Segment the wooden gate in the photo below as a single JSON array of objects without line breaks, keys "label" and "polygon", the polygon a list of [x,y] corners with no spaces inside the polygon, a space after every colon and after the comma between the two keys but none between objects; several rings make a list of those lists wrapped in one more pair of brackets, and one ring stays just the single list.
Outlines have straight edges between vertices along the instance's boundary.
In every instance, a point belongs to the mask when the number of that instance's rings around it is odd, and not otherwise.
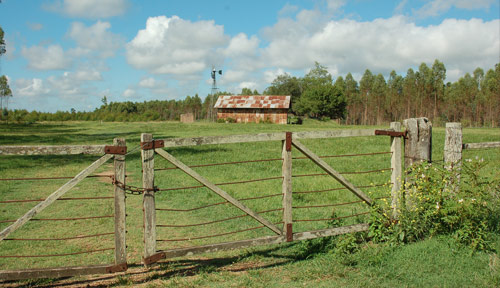
[{"label": "wooden gate", "polygon": [[[102,252],[108,250],[114,250],[115,263],[110,264],[87,266],[13,270],[0,270],[0,279],[7,280],[38,278],[53,278],[78,275],[113,273],[127,270],[125,235],[125,191],[118,185],[114,185],[114,197],[61,198],[71,189],[94,172],[110,159],[114,159],[114,174],[110,178],[121,183],[125,183],[125,155],[127,151],[124,139],[114,139],[114,146],[98,145],[48,146],[0,146],[0,155],[73,155],[77,154],[96,155],[104,155],[84,169],[54,192],[33,207],[17,220],[4,220],[3,223],[14,222],[0,232],[0,245],[5,244],[5,241],[19,241],[23,242],[42,241],[62,241],[103,237],[107,235],[114,235],[114,247],[103,247],[99,249],[51,255],[0,255],[0,258],[32,258],[36,259]],[[114,218],[114,232],[89,235],[68,236],[63,238],[9,238],[10,235],[31,221],[40,220],[50,221],[63,220],[87,221],[101,218]],[[99,200],[108,198],[114,199],[114,215],[58,219],[51,218],[47,219],[34,218],[57,200]],[[16,200],[0,201],[4,204],[14,204],[20,202],[33,202],[37,200]],[[26,180],[26,179],[2,179],[5,180]],[[56,177],[55,179],[60,179],[66,177]],[[37,180],[36,177],[28,180]],[[44,181],[52,178],[43,178]]]},{"label": "wooden gate", "polygon": [[[142,134],[141,138],[144,194],[143,204],[144,214],[144,246],[143,261],[147,266],[162,259],[266,244],[274,244],[363,231],[368,229],[368,223],[360,223],[336,227],[298,232],[294,232],[294,223],[302,221],[335,220],[369,214],[369,211],[348,216],[334,217],[330,219],[293,219],[293,209],[327,207],[364,203],[369,208],[373,203],[373,199],[360,189],[371,187],[355,185],[349,181],[338,171],[322,159],[328,157],[376,155],[391,154],[390,166],[383,169],[350,173],[381,173],[385,171],[392,171],[390,183],[392,183],[393,210],[396,214],[398,204],[401,176],[401,134],[399,123],[392,123],[389,130],[382,130],[367,129],[305,132],[292,132],[189,138],[163,139],[153,139],[152,134]],[[246,163],[260,161],[282,161],[280,177],[269,177],[261,180],[282,179],[280,193],[265,196],[242,199],[238,199],[220,187],[228,184],[253,182],[254,180],[217,184],[196,172],[193,168],[216,165]],[[268,159],[200,165],[187,165],[165,150],[165,148],[175,149],[181,147],[186,150],[191,146],[265,142],[270,141],[281,141],[281,158]],[[302,143],[302,139],[320,139],[350,137],[385,135],[391,136],[391,151],[374,152],[352,155],[318,156]],[[244,212],[246,214],[194,224],[180,225],[169,225],[157,224],[156,211],[188,212],[221,204],[228,205]],[[258,222],[259,226],[211,235],[200,235],[183,239],[157,239],[157,227],[168,227],[175,229],[184,227],[205,226],[248,216]],[[154,199],[158,193],[170,190],[207,188],[225,201],[210,204],[200,207],[187,209],[157,208],[155,205],[162,202]],[[157,249],[157,241],[191,241],[211,237],[217,237],[255,229],[266,229],[268,235],[262,237],[187,247],[181,247],[170,249]],[[324,203],[314,206],[292,206],[292,194],[345,190],[356,196],[358,200],[345,203]],[[338,188],[319,191],[292,192],[292,177],[315,176],[330,176],[343,186]],[[176,188],[160,188],[155,185],[155,170],[179,169],[202,185]],[[282,196],[281,208],[258,212],[244,204],[243,200],[262,198],[275,196]],[[292,159],[308,159],[325,172],[308,175],[292,175]],[[262,214],[277,210],[282,211],[281,221],[275,224]],[[155,169],[155,154],[171,163],[175,167]],[[291,157],[293,148],[302,153],[305,157]],[[183,216],[173,216],[170,218],[180,218]]]}]

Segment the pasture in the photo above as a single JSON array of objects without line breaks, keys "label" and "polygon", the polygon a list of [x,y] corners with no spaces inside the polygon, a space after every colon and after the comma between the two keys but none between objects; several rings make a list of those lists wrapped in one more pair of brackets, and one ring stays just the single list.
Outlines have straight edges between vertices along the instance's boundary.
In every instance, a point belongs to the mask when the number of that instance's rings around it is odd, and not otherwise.
[{"label": "pasture", "polygon": [[[380,281],[380,287],[407,283],[411,286],[454,286],[462,278],[464,285],[494,286],[499,280],[498,256],[478,252],[469,259],[465,252],[450,247],[446,239],[433,239],[425,242],[394,250],[386,248],[366,247],[366,253],[360,252],[358,267],[346,266],[329,254],[305,256],[299,252],[309,249],[303,242],[224,252],[166,262],[139,276],[119,276],[111,284],[133,285],[151,280],[158,285],[177,284],[181,286],[243,286],[262,287],[267,280],[272,287],[285,284],[329,286],[333,285],[358,286],[364,281]],[[42,219],[74,219],[68,222],[53,220],[31,222],[11,236],[16,239],[61,238],[77,235],[100,235],[95,237],[57,241],[3,241],[0,246],[0,270],[113,263],[113,218],[107,217],[113,213],[113,186],[109,177],[87,178],[63,197],[75,199],[58,201],[38,216]],[[114,137],[126,138],[129,153],[126,157],[127,185],[142,187],[141,159],[139,145],[141,133],[151,133],[156,139],[279,132],[368,128],[355,126],[339,126],[331,122],[309,121],[302,125],[198,123],[184,124],[173,122],[124,123],[72,122],[25,125],[0,124],[0,145],[60,145],[111,144]],[[268,230],[259,228],[247,217],[239,217],[240,211],[225,204],[197,210],[192,209],[220,202],[220,197],[204,188],[176,188],[197,186],[197,182],[180,171],[163,159],[155,157],[155,185],[161,190],[156,195],[156,208],[187,211],[157,211],[157,223],[164,226],[157,229],[158,249],[168,249],[252,238],[270,235]],[[256,211],[265,211],[266,219],[274,223],[282,222],[281,197],[272,196],[281,192],[281,149],[281,142],[261,142],[172,148],[167,151],[188,165],[206,166],[194,169],[214,183],[226,183],[256,179],[267,180],[223,186],[227,192],[239,199],[253,198],[244,203]],[[346,178],[374,198],[390,197],[390,151],[389,136],[303,140],[304,144],[317,154],[324,156],[354,155],[358,156],[324,159],[328,164],[345,174]],[[99,157],[73,155],[69,156],[0,156],[0,179],[27,178],[32,180],[0,181],[0,201],[23,199],[44,199],[68,179],[34,179],[52,177],[72,177]],[[297,193],[293,197],[294,207],[318,206],[325,203],[349,203],[358,200],[354,195],[337,189],[340,185],[328,177],[317,175],[323,171],[306,159],[293,159],[293,192],[305,192],[331,190],[324,193]],[[293,216],[297,221],[294,232],[367,222],[369,208],[361,203],[340,206],[296,209]],[[129,263],[141,263],[142,249],[142,196],[127,194],[127,250]],[[435,269],[429,269],[430,276],[425,280],[402,270],[409,257],[418,257],[417,261],[407,265],[425,265],[430,263],[465,274],[457,278],[438,279]],[[464,158],[480,157],[486,160],[485,172],[490,178],[500,175],[500,153],[497,149],[464,151]],[[38,202],[0,203],[0,229],[7,227],[12,219],[17,219]],[[500,141],[499,129],[464,129],[464,143]],[[432,152],[435,165],[442,165],[444,136],[444,129],[434,127]],[[96,252],[58,257],[16,258],[1,258],[1,255],[36,255],[71,254],[77,251],[92,251]],[[93,175],[109,175],[113,168],[110,161]],[[195,226],[191,225],[232,217],[232,221]],[[437,250],[424,257],[418,255],[425,249]],[[241,233],[223,235],[228,231],[246,230]],[[465,263],[470,260],[473,268],[469,272]],[[294,149],[294,158],[304,156]],[[232,163],[225,165],[207,166],[214,163]],[[222,235],[213,238],[203,238],[208,235]],[[333,218],[337,220],[308,221]],[[442,255],[442,260],[437,261],[437,255]],[[389,126],[376,127],[385,130]],[[399,272],[401,276],[390,276]],[[43,285],[43,281],[32,283]],[[79,220],[90,216],[95,218]]]}]

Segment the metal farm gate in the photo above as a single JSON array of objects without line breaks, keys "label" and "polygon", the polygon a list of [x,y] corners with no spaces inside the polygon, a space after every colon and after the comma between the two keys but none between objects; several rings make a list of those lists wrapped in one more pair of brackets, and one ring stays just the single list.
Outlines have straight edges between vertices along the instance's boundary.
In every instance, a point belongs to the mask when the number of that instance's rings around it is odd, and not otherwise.
[{"label": "metal farm gate", "polygon": [[[88,266],[78,266],[0,271],[0,280],[35,278],[53,278],[76,275],[112,273],[127,270],[125,193],[142,195],[143,207],[143,264],[150,265],[163,259],[251,246],[289,242],[368,230],[367,215],[374,199],[387,198],[395,213],[398,206],[402,170],[401,139],[405,134],[401,132],[400,123],[393,122],[388,130],[365,129],[303,132],[286,132],[245,135],[156,139],[150,134],[141,134],[142,188],[126,184],[125,161],[127,150],[124,139],[115,139],[113,146],[98,145],[76,146],[0,146],[0,155],[104,155],[79,173],[45,199],[23,199],[2,195],[0,205],[35,202],[40,202],[16,219],[0,219],[0,223],[10,223],[0,233],[0,259],[31,258],[35,259],[81,255],[114,250],[114,263]],[[114,218],[114,230],[85,235],[76,230],[74,235],[47,237],[10,237],[13,232],[23,229],[25,224],[34,221],[91,221],[105,218]],[[110,199],[113,215],[98,215],[63,218],[37,217],[39,213],[59,200],[87,201]],[[31,255],[27,244],[21,251],[5,249],[6,242],[20,241],[30,243],[37,241],[60,242],[92,239],[115,236],[98,244],[114,242],[113,246],[88,249],[79,248],[75,251],[42,255]],[[95,195],[83,197],[61,197],[87,177],[110,177],[113,195]],[[110,159],[114,159],[114,172],[110,175],[92,175],[96,170]],[[389,145],[372,145],[376,135],[392,136]],[[354,147],[342,147],[343,141],[352,137],[358,137]],[[338,145],[335,151],[345,151],[333,155],[329,145]],[[382,195],[372,192],[374,188],[383,191]],[[35,179],[60,179],[65,177],[48,177]],[[70,249],[71,245],[61,244],[61,248]],[[355,163],[347,159],[360,159]],[[390,188],[393,195],[387,195]],[[15,181],[11,178],[2,180]]]},{"label": "metal farm gate", "polygon": [[[300,223],[315,222],[340,223],[349,218],[363,219],[363,215],[367,215],[374,200],[363,191],[377,186],[392,186],[393,210],[397,207],[401,178],[401,138],[405,135],[400,131],[400,123],[391,123],[391,130],[379,130],[371,129],[276,133],[188,138],[156,139],[150,134],[143,134],[141,138],[143,169],[144,250],[143,261],[147,266],[162,259],[267,244],[274,244],[363,231],[369,229],[366,222],[322,229],[308,230],[311,225],[299,230],[294,229]],[[391,142],[385,151],[380,151],[341,155],[327,155],[319,156],[300,141],[311,139],[330,139],[350,137],[368,137],[378,135],[391,136]],[[186,164],[171,153],[183,154],[187,151],[197,154],[192,146],[204,147],[213,153],[224,150],[225,145],[241,145],[242,155],[252,155],[253,146],[259,142],[270,142],[269,151],[276,142],[280,143],[278,152],[281,157],[209,163],[204,159],[203,164]],[[360,171],[341,172],[326,162],[324,158],[385,156],[390,154],[390,159],[376,162],[386,163],[384,167]],[[363,212],[306,219],[297,218],[298,210],[339,207],[357,204],[357,209],[366,208]],[[220,173],[230,177],[234,175],[251,175],[252,169],[246,170],[248,174],[237,172],[235,166],[271,162],[279,164],[265,168],[264,177],[239,181],[233,178],[217,183],[207,178],[219,179]],[[340,185],[317,190],[293,191],[292,178],[321,177],[327,176]],[[380,173],[391,172],[384,183],[355,185],[342,175]],[[323,172],[309,174],[292,174],[292,161],[307,161]],[[306,195],[321,194],[316,198],[315,205],[294,205],[293,197],[306,197]],[[194,171],[213,166],[233,166],[228,170],[209,173],[209,177],[202,176],[203,172]],[[260,188],[239,188],[229,193],[230,186],[275,181]],[[354,199],[344,196],[323,196],[332,191],[348,192]],[[187,175],[196,181],[178,182],[174,179]],[[155,161],[164,161],[169,167],[155,169]],[[177,175],[158,175],[158,171],[177,171]],[[250,206],[250,200],[263,200],[268,201]],[[234,240],[234,234],[242,234],[244,239]],[[293,150],[301,153],[302,157],[292,157]],[[340,200],[335,203],[324,201],[330,198]],[[196,215],[193,213],[210,209],[214,210]],[[204,239],[219,239],[207,244]],[[271,171],[280,172],[280,175],[269,175]],[[389,194],[378,198],[392,198]],[[364,138],[360,138],[360,148],[363,144]],[[181,243],[181,245],[168,245],[173,243]],[[238,198],[238,190],[242,195]]]},{"label": "metal farm gate", "polygon": [[[40,278],[54,278],[78,275],[114,273],[127,270],[127,265],[125,245],[125,191],[116,185],[109,191],[115,194],[106,196],[100,195],[96,196],[62,197],[86,178],[96,178],[103,177],[118,181],[125,182],[125,156],[127,149],[124,139],[114,139],[114,146],[98,145],[42,146],[0,146],[0,155],[4,156],[9,155],[58,155],[62,156],[73,155],[104,155],[73,177],[40,177],[0,179],[4,181],[45,181],[67,179],[71,179],[44,199],[21,199],[14,193],[7,191],[0,202],[6,212],[8,207],[39,202],[17,219],[2,219],[1,223],[11,223],[0,232],[0,259],[8,261],[18,261],[22,259],[33,259],[32,262],[36,262],[40,259],[65,259],[64,263],[71,262],[72,257],[103,253],[107,251],[114,251],[114,263],[97,265],[81,266],[74,266],[68,265],[63,267],[13,270],[0,270],[0,279],[5,280]],[[81,202],[86,204],[114,200],[110,206],[114,208],[114,213],[110,215],[78,215],[78,217],[54,217],[43,212],[58,200],[62,202]],[[109,230],[102,233],[82,234],[81,227],[87,223],[92,226],[95,221],[109,219],[114,219],[114,231]],[[46,254],[33,254],[30,248],[35,243],[49,243],[62,243],[51,245],[63,251]],[[91,175],[110,159],[114,159],[114,173],[106,175]],[[57,230],[57,225],[74,225],[75,229],[71,231],[73,235],[54,235],[53,230]],[[98,239],[108,246],[89,249],[85,243],[91,239]],[[7,246],[9,242],[23,243],[18,248]],[[34,222],[35,226],[24,229],[26,224]],[[50,236],[38,236],[42,232],[48,231]],[[17,234],[13,237],[8,237],[17,231],[26,233]],[[44,251],[53,251],[46,245],[46,249],[40,248]],[[5,251],[12,253],[20,254],[5,254]],[[114,241],[109,238],[114,236]]]}]

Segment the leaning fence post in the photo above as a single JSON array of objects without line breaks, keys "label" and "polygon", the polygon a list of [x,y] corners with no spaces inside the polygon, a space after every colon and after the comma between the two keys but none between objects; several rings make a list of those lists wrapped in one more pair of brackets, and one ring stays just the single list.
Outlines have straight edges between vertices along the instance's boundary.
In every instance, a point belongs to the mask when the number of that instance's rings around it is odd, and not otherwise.
[{"label": "leaning fence post", "polygon": [[143,176],[143,187],[145,190],[143,194],[143,205],[144,245],[144,250],[143,257],[147,258],[155,254],[156,250],[156,216],[155,203],[154,180],[154,149],[144,149],[145,143],[149,143],[153,141],[152,134],[143,133],[141,136],[141,144],[142,148],[141,152]]},{"label": "leaning fence post", "polygon": [[286,132],[286,137],[282,144],[282,157],[283,159],[282,168],[283,184],[282,182],[283,205],[283,216],[284,228],[283,230],[286,237],[287,242],[293,241],[292,212],[292,156],[291,152],[292,142],[292,132]]},{"label": "leaning fence post", "polygon": [[[404,120],[402,124],[406,127],[407,135],[405,141],[404,162],[406,170],[414,164],[422,162],[426,162],[430,163],[432,159],[431,157],[432,153],[432,124],[425,116],[420,118],[413,118]],[[405,200],[407,208],[411,210],[414,208],[413,193],[413,189],[405,191]],[[405,182],[409,182],[407,178]]]},{"label": "leaning fence post", "polygon": [[[127,263],[126,242],[126,199],[124,187],[126,180],[126,168],[125,155],[120,155],[116,154],[114,157],[114,179],[116,184],[114,186],[114,202],[115,240],[115,264],[120,264]],[[126,141],[122,138],[115,138],[113,142],[113,146],[126,146]],[[123,185],[116,185],[121,184]]]},{"label": "leaning fence post", "polygon": [[[401,145],[401,137],[391,137],[391,167],[392,171],[391,178],[392,185],[391,196],[392,200],[391,203],[392,215],[393,219],[398,219],[400,209],[401,195],[402,171],[402,167],[401,154],[402,150]],[[397,132],[401,130],[401,122],[391,122],[390,128]]]}]

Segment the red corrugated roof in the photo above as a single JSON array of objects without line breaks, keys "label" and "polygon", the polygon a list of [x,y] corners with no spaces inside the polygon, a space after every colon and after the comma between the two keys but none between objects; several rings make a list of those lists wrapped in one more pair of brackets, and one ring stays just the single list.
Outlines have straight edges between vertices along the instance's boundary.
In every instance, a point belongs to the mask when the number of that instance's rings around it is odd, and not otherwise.
[{"label": "red corrugated roof", "polygon": [[280,109],[288,109],[290,105],[290,96],[263,95],[223,95],[218,97],[216,104],[215,102],[214,108],[257,108]]}]

